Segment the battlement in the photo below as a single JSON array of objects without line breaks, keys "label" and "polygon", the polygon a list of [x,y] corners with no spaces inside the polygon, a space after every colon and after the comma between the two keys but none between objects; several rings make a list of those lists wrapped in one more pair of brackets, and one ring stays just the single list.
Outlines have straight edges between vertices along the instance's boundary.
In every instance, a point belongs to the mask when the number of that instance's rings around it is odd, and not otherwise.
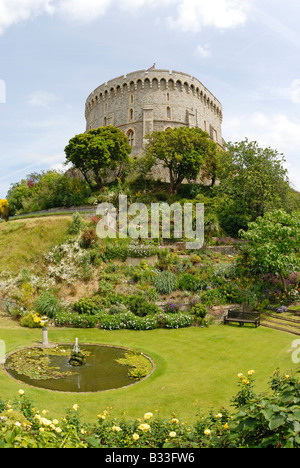
[{"label": "battlement", "polygon": [[221,147],[223,143],[221,126],[223,118],[223,110],[220,102],[198,79],[186,73],[161,69],[152,69],[148,70],[139,70],[112,79],[97,87],[86,100],[85,113],[87,124],[86,131],[103,126],[112,125],[120,129],[127,135],[135,155],[141,155],[148,135],[155,131],[163,131],[168,128],[173,128],[181,126],[194,127],[199,127],[208,133]]},{"label": "battlement", "polygon": [[222,111],[222,106],[219,100],[196,78],[188,74],[178,71],[171,71],[163,69],[153,69],[148,71],[144,70],[141,70],[133,72],[120,76],[102,84],[91,93],[87,99],[87,106],[93,98],[101,93],[110,92],[116,92],[116,89],[120,87],[121,89],[125,87],[130,88],[133,83],[135,90],[139,81],[142,83],[142,89],[146,80],[150,80],[150,88],[152,88],[153,80],[158,80],[159,86],[161,81],[166,81],[166,88],[173,85],[174,86],[179,85],[182,93],[186,89],[190,92],[195,93],[212,102]]}]

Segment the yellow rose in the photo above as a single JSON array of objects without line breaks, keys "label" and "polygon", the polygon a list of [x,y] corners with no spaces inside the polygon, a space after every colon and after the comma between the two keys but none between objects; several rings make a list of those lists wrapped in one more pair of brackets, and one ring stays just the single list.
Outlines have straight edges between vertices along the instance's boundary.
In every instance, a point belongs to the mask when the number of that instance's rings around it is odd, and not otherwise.
[{"label": "yellow rose", "polygon": [[176,432],[173,431],[169,433],[169,436],[173,438],[176,437]]},{"label": "yellow rose", "polygon": [[18,393],[19,393],[20,397],[21,396],[25,393],[24,390],[20,389]]},{"label": "yellow rose", "polygon": [[211,434],[211,430],[207,429],[205,429],[204,432],[205,435],[210,435]]},{"label": "yellow rose", "polygon": [[119,432],[121,431],[121,428],[118,426],[113,426],[112,429],[112,431]]},{"label": "yellow rose", "polygon": [[150,431],[150,426],[147,424],[139,424],[141,425],[137,428],[143,431],[144,432],[148,431],[149,429]]},{"label": "yellow rose", "polygon": [[154,416],[153,415],[150,411],[149,413],[145,413],[144,418],[146,420],[150,419]]},{"label": "yellow rose", "polygon": [[136,442],[139,438],[139,435],[135,433],[134,433],[132,437]]}]

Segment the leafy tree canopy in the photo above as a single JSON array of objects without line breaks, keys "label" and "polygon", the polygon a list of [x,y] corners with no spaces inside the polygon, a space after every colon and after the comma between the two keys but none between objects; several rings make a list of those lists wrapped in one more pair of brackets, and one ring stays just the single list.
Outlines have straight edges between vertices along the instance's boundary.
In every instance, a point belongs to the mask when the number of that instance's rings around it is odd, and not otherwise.
[{"label": "leafy tree canopy", "polygon": [[210,177],[215,181],[219,151],[218,145],[210,138],[208,134],[199,128],[178,127],[180,128],[168,129],[164,131],[159,131],[147,136],[148,140],[145,150],[150,165],[159,164],[168,169],[170,178],[170,191],[172,194],[176,193],[184,179],[191,180],[196,180],[198,177],[202,168],[205,169],[205,176]]},{"label": "leafy tree canopy", "polygon": [[71,163],[82,172],[87,182],[91,184],[88,174],[91,170],[94,174],[97,185],[100,190],[103,186],[103,179],[108,171],[116,169],[120,165],[129,163],[129,156],[131,152],[131,147],[128,142],[127,138],[122,131],[112,126],[107,126],[95,129],[83,134],[76,135],[65,148],[66,160]]},{"label": "leafy tree canopy", "polygon": [[285,279],[287,275],[294,271],[299,271],[300,263],[299,253],[300,249],[300,218],[299,214],[289,214],[282,210],[277,210],[267,213],[264,217],[260,217],[254,222],[249,224],[248,231],[241,230],[240,233],[241,238],[247,241],[246,249],[250,265],[255,269],[263,272],[279,274],[281,281],[283,290],[286,291]]}]

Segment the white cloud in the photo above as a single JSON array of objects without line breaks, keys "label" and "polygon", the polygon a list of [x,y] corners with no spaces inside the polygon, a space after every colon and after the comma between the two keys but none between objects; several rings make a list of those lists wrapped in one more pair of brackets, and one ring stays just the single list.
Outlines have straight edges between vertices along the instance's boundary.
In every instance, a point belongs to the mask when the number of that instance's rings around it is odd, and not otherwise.
[{"label": "white cloud", "polygon": [[95,20],[104,15],[110,7],[116,6],[125,11],[134,14],[144,9],[144,14],[148,12],[150,8],[156,8],[160,11],[163,6],[171,6],[175,13],[175,17],[170,15],[167,19],[168,24],[172,27],[180,28],[184,31],[198,31],[204,27],[209,26],[223,29],[232,28],[244,24],[247,19],[247,13],[249,6],[249,0],[198,0],[0,0],[0,34],[5,32],[6,29],[15,24],[26,21],[39,15],[46,14],[52,15],[56,14],[66,19],[84,22],[90,22]]},{"label": "white cloud", "polygon": [[11,26],[20,22],[28,20],[33,17],[37,16],[43,13],[52,14],[53,12],[53,7],[51,4],[52,0],[0,0],[0,34],[4,33],[5,30]]},{"label": "white cloud", "polygon": [[32,107],[47,107],[52,103],[57,101],[57,96],[51,93],[44,91],[40,90],[42,91],[37,91],[28,96],[27,100],[27,104]]},{"label": "white cloud", "polygon": [[286,88],[278,89],[277,88],[277,93],[281,95],[289,100],[293,103],[296,104],[300,104],[300,79],[295,79],[291,84],[291,86]]},{"label": "white cloud", "polygon": [[178,8],[178,15],[177,20],[170,16],[169,23],[172,27],[178,27],[184,31],[191,31],[196,32],[200,30],[204,27],[211,26],[220,29],[224,29],[233,28],[245,24],[247,17],[247,13],[249,9],[249,4],[247,0],[180,0]]},{"label": "white cloud", "polygon": [[241,115],[237,118],[234,117],[224,120],[223,128],[224,138],[233,141],[240,141],[246,137],[250,140],[257,140],[261,145],[275,149],[285,154],[285,153],[297,150],[300,146],[300,120],[292,120],[287,115],[278,113],[270,114],[266,114],[262,112],[257,112],[249,115]]},{"label": "white cloud", "polygon": [[211,57],[212,54],[208,44],[207,44],[203,46],[202,45],[198,45],[195,52],[196,57],[201,58],[207,58]]},{"label": "white cloud", "polygon": [[286,160],[286,167],[289,172],[289,178],[293,185],[300,191],[300,163],[299,159],[300,137],[300,119],[290,119],[287,115],[279,113],[268,114],[261,112],[257,112],[247,115],[242,114],[237,117],[229,118],[224,121],[223,128],[223,135],[225,140],[234,142],[243,140],[247,137],[251,141],[257,141],[261,147],[265,148],[269,147],[283,154]]}]

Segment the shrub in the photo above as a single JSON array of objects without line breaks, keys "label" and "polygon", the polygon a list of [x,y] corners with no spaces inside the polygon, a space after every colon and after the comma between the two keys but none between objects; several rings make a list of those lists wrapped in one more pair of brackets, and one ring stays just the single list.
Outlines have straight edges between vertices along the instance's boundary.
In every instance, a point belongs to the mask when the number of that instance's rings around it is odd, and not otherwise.
[{"label": "shrub", "polygon": [[29,312],[21,318],[21,326],[29,328],[40,328],[41,326],[41,317],[35,312]]},{"label": "shrub", "polygon": [[159,312],[159,308],[155,304],[148,301],[147,300],[147,299],[142,296],[138,295],[133,295],[129,297],[127,301],[127,305],[131,312],[132,312],[136,315],[142,317],[144,317],[148,315],[154,314]]},{"label": "shrub", "polygon": [[129,311],[127,309],[126,306],[123,304],[116,304],[111,306],[108,312],[111,315],[121,314]]},{"label": "shrub", "polygon": [[105,256],[107,260],[117,260],[126,261],[127,257],[127,246],[124,244],[110,244],[106,246],[105,251]]},{"label": "shrub", "polygon": [[148,245],[129,245],[127,249],[127,256],[134,258],[141,258],[145,257],[147,258],[152,256],[156,254],[158,249],[154,246]]},{"label": "shrub", "polygon": [[54,294],[49,291],[42,291],[40,295],[37,299],[35,303],[35,308],[40,315],[45,315],[49,318],[53,319],[56,315],[60,309],[60,305],[59,300]]},{"label": "shrub", "polygon": [[165,304],[165,306],[163,308],[164,312],[168,314],[171,313],[171,314],[178,313],[180,310],[180,305],[173,303],[167,303],[169,304]]},{"label": "shrub", "polygon": [[188,273],[184,273],[179,279],[178,284],[178,288],[182,290],[192,291],[196,291],[199,287],[200,283],[199,284],[199,280],[197,280],[193,274]]},{"label": "shrub", "polygon": [[176,275],[168,271],[161,271],[154,279],[154,285],[157,291],[162,294],[169,294],[175,290],[176,288],[177,278],[176,280]]},{"label": "shrub", "polygon": [[89,298],[83,298],[74,303],[73,307],[76,312],[83,315],[95,315],[99,312],[100,308],[99,306],[93,299]]},{"label": "shrub", "polygon": [[201,302],[209,307],[211,307],[217,305],[221,302],[222,298],[222,297],[218,289],[209,289],[201,294]]},{"label": "shrub", "polygon": [[97,233],[96,235],[95,229],[91,228],[92,229],[84,229],[81,235],[80,242],[80,246],[85,249],[89,249],[90,248],[96,244],[98,240]]},{"label": "shrub", "polygon": [[244,298],[238,286],[234,284],[230,283],[226,283],[219,287],[219,290],[225,301],[229,303],[234,303],[239,304],[243,303]]},{"label": "shrub", "polygon": [[5,219],[3,220],[7,222],[9,219],[10,211],[10,207],[8,201],[5,199],[1,200],[0,201],[0,218]]},{"label": "shrub", "polygon": [[198,318],[204,319],[206,316],[208,312],[207,308],[203,304],[199,303],[192,308],[191,313],[191,314],[196,316]]},{"label": "shrub", "polygon": [[86,314],[79,314],[81,315],[74,314],[71,319],[71,323],[73,327],[78,328],[85,328],[83,329],[95,328],[96,326],[99,322],[99,316],[92,315]]},{"label": "shrub", "polygon": [[71,226],[69,228],[68,233],[74,235],[79,234],[82,229],[84,225],[84,222],[81,216],[78,212],[75,212],[73,215]]}]

